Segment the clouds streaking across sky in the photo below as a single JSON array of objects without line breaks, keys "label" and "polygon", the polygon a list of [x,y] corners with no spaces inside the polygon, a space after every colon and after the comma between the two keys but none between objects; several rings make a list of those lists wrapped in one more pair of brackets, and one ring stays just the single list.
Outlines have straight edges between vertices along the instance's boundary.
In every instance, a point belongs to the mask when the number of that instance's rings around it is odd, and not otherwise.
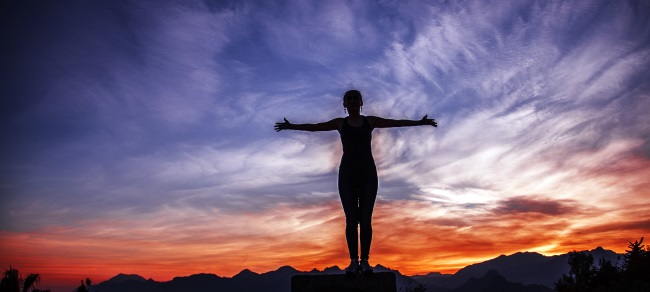
[{"label": "clouds streaking across sky", "polygon": [[650,230],[650,4],[646,1],[305,1],[288,1],[141,1],[129,3],[110,1],[72,1],[58,2],[14,1],[3,8],[0,45],[0,85],[3,138],[0,171],[0,265],[43,275],[45,288],[87,277],[101,281],[122,271],[162,280],[203,271],[229,277],[246,268],[262,273],[287,264],[301,270],[347,264],[343,213],[338,196],[336,180],[341,148],[338,133],[273,132],[273,124],[285,117],[294,123],[319,122],[344,115],[341,96],[349,89],[358,88],[364,96],[363,114],[419,120],[425,113],[439,121],[439,128],[375,129],[373,147],[380,180],[370,264],[380,263],[410,275],[432,271],[453,272],[469,264],[518,251],[537,251],[548,255],[602,246],[622,253],[626,243],[647,235]]}]

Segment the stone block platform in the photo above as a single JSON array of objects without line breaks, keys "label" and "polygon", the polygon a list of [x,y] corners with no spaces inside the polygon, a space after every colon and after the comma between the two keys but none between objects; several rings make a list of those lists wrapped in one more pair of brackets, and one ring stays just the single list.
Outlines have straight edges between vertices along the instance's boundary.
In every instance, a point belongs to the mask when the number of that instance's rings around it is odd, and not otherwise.
[{"label": "stone block platform", "polygon": [[396,292],[396,278],[395,273],[385,272],[380,273],[362,274],[351,275],[341,274],[319,275],[296,275],[291,278],[291,291],[294,292],[380,292]]}]

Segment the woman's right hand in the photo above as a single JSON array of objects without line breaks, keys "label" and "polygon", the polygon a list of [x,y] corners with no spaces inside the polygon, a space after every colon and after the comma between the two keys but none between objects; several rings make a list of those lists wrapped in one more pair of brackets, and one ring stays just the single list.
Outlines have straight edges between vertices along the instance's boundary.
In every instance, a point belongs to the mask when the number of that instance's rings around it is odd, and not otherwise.
[{"label": "woman's right hand", "polygon": [[291,123],[285,118],[283,118],[284,120],[284,122],[280,122],[275,124],[274,129],[278,132],[282,130],[290,129],[290,127]]},{"label": "woman's right hand", "polygon": [[437,121],[436,123],[435,119],[430,119],[429,120],[428,115],[425,115],[420,121],[422,125],[431,125],[435,127],[437,127]]}]

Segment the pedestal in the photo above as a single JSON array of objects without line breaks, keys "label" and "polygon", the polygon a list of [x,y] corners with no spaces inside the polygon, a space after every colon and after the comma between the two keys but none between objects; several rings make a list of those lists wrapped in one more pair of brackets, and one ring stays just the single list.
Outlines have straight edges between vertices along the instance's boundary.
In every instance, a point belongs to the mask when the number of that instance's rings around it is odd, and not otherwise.
[{"label": "pedestal", "polygon": [[382,273],[358,274],[349,275],[343,274],[319,275],[296,275],[291,278],[291,292],[330,292],[334,291],[341,292],[396,292],[396,277],[394,273],[386,272],[380,272]]}]

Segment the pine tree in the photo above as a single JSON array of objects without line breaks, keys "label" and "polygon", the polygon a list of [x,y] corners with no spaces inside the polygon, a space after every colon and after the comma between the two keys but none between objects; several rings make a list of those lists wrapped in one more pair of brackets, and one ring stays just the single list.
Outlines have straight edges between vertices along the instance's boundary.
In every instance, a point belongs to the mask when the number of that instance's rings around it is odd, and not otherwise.
[{"label": "pine tree", "polygon": [[570,270],[569,275],[563,275],[555,284],[555,290],[560,292],[605,291],[650,291],[650,248],[643,245],[643,237],[641,240],[629,243],[623,264],[620,268],[608,261],[600,258],[598,266],[594,266],[593,257],[590,252],[582,251],[584,252],[573,251],[569,253],[569,260]]}]

